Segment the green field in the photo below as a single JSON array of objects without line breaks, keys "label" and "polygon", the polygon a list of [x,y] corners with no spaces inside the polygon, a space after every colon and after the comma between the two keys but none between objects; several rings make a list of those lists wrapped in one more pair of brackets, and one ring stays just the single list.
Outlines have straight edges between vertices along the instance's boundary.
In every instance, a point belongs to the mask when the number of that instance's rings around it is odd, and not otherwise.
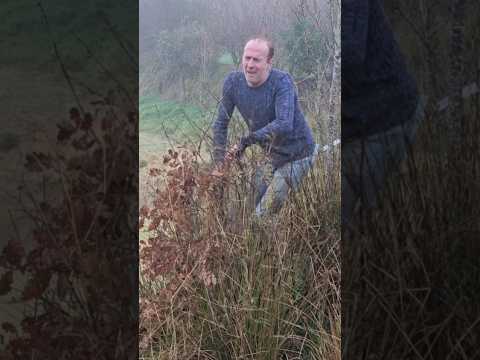
[{"label": "green field", "polygon": [[141,97],[139,103],[139,137],[140,159],[144,159],[148,155],[153,153],[158,155],[175,145],[180,145],[186,143],[192,145],[198,144],[204,132],[210,133],[208,129],[213,115],[212,111],[207,111],[191,104],[185,104],[175,101],[163,100],[157,96],[153,95]]},{"label": "green field", "polygon": [[180,102],[162,100],[156,96],[146,96],[140,98],[139,107],[139,114],[140,118],[139,131],[157,134],[166,134],[170,136],[175,136],[182,132],[191,133],[197,127],[202,127],[205,123],[204,119],[205,113],[199,108],[192,105],[179,103]]}]

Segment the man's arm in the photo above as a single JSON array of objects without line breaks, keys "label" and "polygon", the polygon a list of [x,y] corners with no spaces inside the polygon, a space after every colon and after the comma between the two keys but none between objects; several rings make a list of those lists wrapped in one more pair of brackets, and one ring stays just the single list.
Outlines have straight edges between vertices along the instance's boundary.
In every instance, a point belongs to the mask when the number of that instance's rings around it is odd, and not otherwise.
[{"label": "man's arm", "polygon": [[342,62],[342,68],[354,68],[363,64],[365,60],[369,20],[369,0],[342,0],[341,19],[342,23],[341,32]]},{"label": "man's arm", "polygon": [[214,162],[217,166],[222,163],[224,159],[228,132],[228,127],[234,108],[232,92],[233,88],[233,80],[231,75],[229,75],[224,82],[222,94],[222,98],[219,105],[217,118],[213,125],[213,148],[214,146],[213,154]]},{"label": "man's arm", "polygon": [[293,82],[290,77],[291,76],[286,75],[281,79],[281,83],[275,94],[275,119],[262,128],[254,132],[250,136],[254,143],[265,143],[271,141],[273,138],[287,134],[293,130],[294,110],[295,91]]}]

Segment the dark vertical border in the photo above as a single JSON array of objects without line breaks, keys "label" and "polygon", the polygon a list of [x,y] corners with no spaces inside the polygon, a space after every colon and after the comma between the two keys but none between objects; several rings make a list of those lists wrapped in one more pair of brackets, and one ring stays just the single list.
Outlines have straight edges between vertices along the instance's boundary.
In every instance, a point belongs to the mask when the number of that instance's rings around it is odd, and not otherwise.
[{"label": "dark vertical border", "polygon": [[[371,136],[373,127],[392,118],[387,115],[372,122],[373,114],[392,109],[391,115],[400,117],[407,103],[404,99],[394,101],[386,95],[391,77],[387,69],[397,59],[381,59],[386,47],[392,46],[386,39],[391,28],[408,70],[415,82],[424,105],[421,119],[409,146],[407,158],[391,167],[387,177],[379,181],[382,185],[375,206],[359,205],[350,222],[342,226],[342,359],[474,359],[479,357],[477,334],[480,329],[478,280],[480,275],[479,256],[479,210],[480,187],[478,182],[479,148],[479,32],[477,28],[479,8],[478,2],[463,0],[450,1],[342,0],[342,204],[348,204],[352,198],[345,183],[345,175],[349,170],[348,159],[361,164],[362,151],[349,152],[349,138],[354,132],[357,139]],[[389,133],[391,126],[383,130],[389,134],[386,148],[395,152],[400,140]],[[362,77],[382,79],[375,90],[361,83]],[[380,21],[377,4],[384,8],[388,28],[375,22],[375,18]],[[365,60],[352,65],[363,45],[367,50]],[[360,31],[368,18],[371,22],[365,34]],[[378,175],[379,165],[371,169]]]},{"label": "dark vertical border", "polygon": [[106,1],[93,2],[29,1],[5,1],[0,6],[5,36],[2,40],[1,73],[3,87],[2,100],[6,121],[0,135],[2,168],[2,236],[0,252],[0,294],[1,300],[0,357],[8,359],[134,359],[138,354],[138,1]]}]

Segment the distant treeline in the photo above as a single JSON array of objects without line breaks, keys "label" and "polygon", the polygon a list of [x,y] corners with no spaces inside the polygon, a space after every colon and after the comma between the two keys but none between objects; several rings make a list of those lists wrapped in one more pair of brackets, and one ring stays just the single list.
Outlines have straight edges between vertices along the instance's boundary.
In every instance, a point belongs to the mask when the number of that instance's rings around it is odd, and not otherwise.
[{"label": "distant treeline", "polygon": [[156,92],[166,97],[189,99],[197,97],[208,89],[218,94],[218,87],[226,73],[239,66],[244,43],[248,38],[257,34],[265,34],[273,40],[275,45],[274,65],[287,70],[304,86],[316,87],[321,78],[329,75],[331,71],[325,71],[331,66],[334,47],[332,20],[335,4],[328,0],[297,0],[293,1],[281,0],[245,0],[240,3],[232,0],[141,0],[140,5],[140,86],[141,94]]}]

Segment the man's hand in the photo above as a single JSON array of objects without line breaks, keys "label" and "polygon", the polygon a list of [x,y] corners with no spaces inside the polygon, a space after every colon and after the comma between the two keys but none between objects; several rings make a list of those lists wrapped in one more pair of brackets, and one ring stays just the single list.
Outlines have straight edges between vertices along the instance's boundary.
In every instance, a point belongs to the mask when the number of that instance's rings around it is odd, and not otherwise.
[{"label": "man's hand", "polygon": [[226,152],[225,158],[225,162],[227,163],[231,163],[232,161],[240,158],[243,152],[240,144],[237,144],[233,146]]},{"label": "man's hand", "polygon": [[222,178],[228,170],[232,162],[241,158],[243,154],[247,147],[254,143],[253,136],[249,135],[250,136],[242,137],[239,143],[234,145],[227,150],[223,162],[215,167],[210,174],[210,175],[218,178]]},{"label": "man's hand", "polygon": [[241,138],[240,142],[237,144],[231,147],[227,152],[225,158],[226,162],[229,163],[234,160],[239,159],[241,158],[246,149],[246,148],[255,143],[254,138],[252,134],[249,135]]},{"label": "man's hand", "polygon": [[223,182],[228,171],[233,161],[240,159],[244,152],[247,147],[254,143],[253,136],[249,135],[250,136],[243,137],[239,143],[233,146],[227,150],[224,159],[222,163],[215,166],[210,175],[216,179],[216,183],[214,185],[214,190],[213,192],[216,199],[219,200],[223,197]]}]

